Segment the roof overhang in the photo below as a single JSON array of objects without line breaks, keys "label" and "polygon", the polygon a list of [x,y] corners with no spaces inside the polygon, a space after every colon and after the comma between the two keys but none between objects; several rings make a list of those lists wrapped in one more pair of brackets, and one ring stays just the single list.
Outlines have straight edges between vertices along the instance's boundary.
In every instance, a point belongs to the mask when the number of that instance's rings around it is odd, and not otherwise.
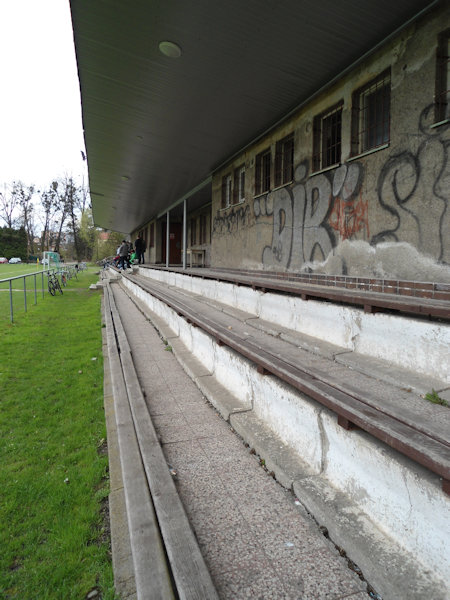
[{"label": "roof overhang", "polygon": [[[190,196],[198,205],[208,197],[212,173],[227,160],[332,81],[399,29],[439,2],[416,0],[315,0],[229,0],[225,2],[214,0],[130,0],[126,2],[70,0],[81,90],[82,110],[94,219],[97,226],[128,233]],[[175,42],[181,49],[181,57],[172,58],[160,53],[159,44],[163,41]]]}]

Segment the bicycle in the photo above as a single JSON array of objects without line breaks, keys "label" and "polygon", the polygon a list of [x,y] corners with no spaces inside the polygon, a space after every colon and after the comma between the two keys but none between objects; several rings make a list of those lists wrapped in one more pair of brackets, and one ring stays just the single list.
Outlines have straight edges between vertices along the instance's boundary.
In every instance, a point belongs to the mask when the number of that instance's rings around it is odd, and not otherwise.
[{"label": "bicycle", "polygon": [[48,272],[47,274],[48,280],[48,289],[49,293],[53,296],[55,296],[56,292],[59,291],[62,295],[63,293],[62,289],[61,287],[57,276],[56,273],[52,272]]}]

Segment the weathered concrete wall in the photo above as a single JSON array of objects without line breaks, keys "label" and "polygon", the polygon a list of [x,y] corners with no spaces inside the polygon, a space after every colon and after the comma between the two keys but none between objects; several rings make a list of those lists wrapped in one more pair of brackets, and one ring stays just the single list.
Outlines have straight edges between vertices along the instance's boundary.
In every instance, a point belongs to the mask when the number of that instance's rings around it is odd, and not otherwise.
[{"label": "weathered concrete wall", "polygon": [[251,314],[263,320],[311,337],[334,344],[342,349],[372,358],[388,361],[392,364],[423,376],[450,383],[450,359],[448,351],[450,344],[450,329],[446,323],[426,321],[400,316],[380,313],[372,314],[365,313],[362,309],[311,300],[305,301],[297,297],[262,292],[243,286],[238,286],[225,282],[186,276],[180,273],[146,269],[141,271],[142,275],[214,300]]},{"label": "weathered concrete wall", "polygon": [[[215,175],[213,185],[211,261],[213,266],[255,268],[296,271],[309,269],[327,273],[438,281],[450,281],[450,157],[450,121],[435,125],[435,106],[436,52],[438,35],[450,26],[450,17],[443,4],[432,13],[409,28],[325,92]],[[387,69],[391,68],[390,141],[386,146],[355,157],[351,157],[351,127],[352,93]],[[255,156],[271,145],[273,162],[275,142],[294,132],[294,182],[258,197],[254,196]],[[343,100],[341,162],[338,167],[312,173],[313,118]],[[242,164],[246,167],[246,201],[226,209],[220,209],[222,176]]]}]

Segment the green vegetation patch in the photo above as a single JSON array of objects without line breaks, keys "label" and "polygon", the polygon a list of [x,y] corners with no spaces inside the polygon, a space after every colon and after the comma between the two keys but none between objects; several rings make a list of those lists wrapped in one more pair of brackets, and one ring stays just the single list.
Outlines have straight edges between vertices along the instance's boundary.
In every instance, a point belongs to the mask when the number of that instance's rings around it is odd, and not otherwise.
[{"label": "green vegetation patch", "polygon": [[448,407],[449,405],[447,401],[439,396],[437,392],[433,389],[432,388],[432,392],[425,394],[425,399],[430,402],[434,404],[437,404]]},{"label": "green vegetation patch", "polygon": [[101,292],[87,289],[98,278],[92,269],[78,274],[78,281],[70,280],[71,293],[46,298],[28,312],[19,314],[14,324],[0,320],[0,333],[2,355],[0,366],[0,490],[0,599],[81,600],[94,588],[99,590],[104,600],[114,598],[107,513],[108,469],[105,442],[106,435],[103,405],[103,370],[101,328]]}]

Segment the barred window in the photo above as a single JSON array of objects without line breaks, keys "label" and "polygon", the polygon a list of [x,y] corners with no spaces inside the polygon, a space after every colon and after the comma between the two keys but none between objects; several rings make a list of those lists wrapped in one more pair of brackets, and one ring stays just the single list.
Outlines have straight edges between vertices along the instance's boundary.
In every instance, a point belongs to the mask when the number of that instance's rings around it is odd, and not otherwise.
[{"label": "barred window", "polygon": [[288,183],[289,183],[293,180],[293,176],[294,168],[293,170],[294,154],[294,135],[292,134],[277,142],[275,150],[275,188]]},{"label": "barred window", "polygon": [[245,165],[241,165],[241,166],[234,170],[234,203],[239,203],[245,201]]},{"label": "barred window", "polygon": [[195,245],[197,241],[196,224],[196,219],[194,218],[190,220],[190,245],[193,246]]},{"label": "barred window", "polygon": [[435,105],[435,121],[439,122],[450,118],[450,63],[449,59],[450,41],[450,30],[447,30],[438,37],[436,68],[436,82]]},{"label": "barred window", "polygon": [[352,155],[356,155],[385,144],[390,140],[390,68],[375,79],[365,86],[355,91],[352,97]]},{"label": "barred window", "polygon": [[228,208],[231,204],[231,195],[232,185],[231,174],[226,174],[222,179],[222,195],[221,208]]},{"label": "barred window", "polygon": [[255,190],[255,194],[258,195],[270,191],[270,182],[271,178],[270,174],[271,168],[271,152],[270,147],[256,156]]},{"label": "barred window", "polygon": [[155,224],[153,221],[150,225],[149,242],[149,247],[154,247],[155,243]]},{"label": "barred window", "polygon": [[342,118],[342,111],[343,101],[324,112],[316,116],[313,123],[313,170],[317,171],[340,163],[341,159],[341,140]]}]

